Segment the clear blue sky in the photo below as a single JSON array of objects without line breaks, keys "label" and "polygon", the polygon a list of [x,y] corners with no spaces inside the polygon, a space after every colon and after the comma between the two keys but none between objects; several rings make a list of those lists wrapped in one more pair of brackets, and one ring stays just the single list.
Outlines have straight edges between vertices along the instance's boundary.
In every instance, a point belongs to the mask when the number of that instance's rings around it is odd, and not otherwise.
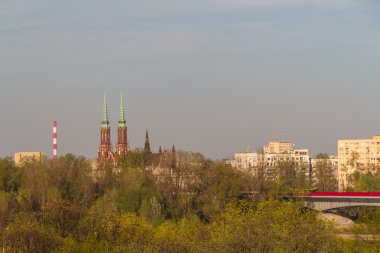
[{"label": "clear blue sky", "polygon": [[12,155],[16,151],[40,150],[51,156],[52,137],[51,130],[53,118],[58,120],[59,154],[70,152],[94,158],[97,153],[103,94],[108,96],[113,143],[115,144],[120,92],[124,92],[130,147],[143,147],[145,127],[149,128],[152,148],[157,150],[159,145],[169,148],[173,144],[182,149],[201,152],[212,158],[222,158],[246,149],[248,145],[257,148],[272,140],[279,140],[283,129],[285,139],[307,148],[314,154],[319,152],[336,153],[336,140],[344,138],[369,138],[380,131],[380,1],[374,0],[143,0],[136,1],[122,0],[100,0],[2,0],[0,6],[0,156]]}]

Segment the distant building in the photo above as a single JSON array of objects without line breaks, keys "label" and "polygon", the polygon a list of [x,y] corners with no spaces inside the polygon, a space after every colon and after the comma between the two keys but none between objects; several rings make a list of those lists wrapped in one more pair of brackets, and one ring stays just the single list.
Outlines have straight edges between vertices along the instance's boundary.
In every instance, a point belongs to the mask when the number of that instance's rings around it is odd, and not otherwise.
[{"label": "distant building", "polygon": [[294,144],[293,144],[289,142],[269,142],[269,145],[264,147],[264,153],[271,154],[290,154],[294,149]]},{"label": "distant building", "polygon": [[368,171],[375,172],[380,169],[380,135],[376,135],[371,139],[369,139],[338,140],[338,181],[339,191],[343,191],[351,186],[350,179],[350,175],[356,172],[364,173]]},{"label": "distant building", "polygon": [[121,95],[120,100],[120,111],[118,125],[118,135],[116,149],[114,153],[111,142],[111,131],[109,122],[108,117],[108,112],[106,96],[104,96],[103,107],[103,115],[101,123],[100,140],[98,155],[98,162],[101,164],[111,164],[115,165],[121,159],[126,156],[128,150],[127,137],[127,127],[125,118],[124,109],[123,95]]},{"label": "distant building", "polygon": [[243,170],[248,171],[254,175],[258,173],[258,167],[263,168],[267,178],[274,178],[276,167],[282,162],[292,162],[300,168],[304,168],[307,179],[311,178],[310,177],[309,164],[310,162],[308,149],[295,149],[294,147],[295,145],[289,142],[270,142],[268,145],[263,147],[262,152],[256,152],[236,153],[233,161],[232,159],[229,163],[232,167]]},{"label": "distant building", "polygon": [[145,156],[146,158],[145,165],[147,169],[151,169],[154,173],[156,173],[162,169],[172,169],[176,167],[177,161],[177,154],[174,144],[171,149],[167,150],[167,149],[162,150],[161,146],[160,145],[158,153],[154,153],[151,151],[148,130],[146,130],[145,140],[144,147]]},{"label": "distant building", "polygon": [[269,145],[264,147],[263,149],[265,157],[265,161],[267,166],[273,166],[277,165],[280,161],[292,161],[298,165],[309,165],[309,154],[308,149],[295,149],[294,144],[287,142],[270,142]]},{"label": "distant building", "polygon": [[241,169],[245,170],[256,167],[258,163],[258,154],[255,152],[247,152],[245,153],[236,153],[234,156],[234,160],[231,161],[231,165],[232,167]]},{"label": "distant building", "polygon": [[[111,139],[111,130],[108,118],[108,109],[106,96],[104,96],[103,107],[103,112],[100,133],[100,144],[98,150],[98,156],[97,163],[92,164],[93,166],[109,164],[107,165],[118,165],[128,154],[128,143],[127,126],[125,116],[123,95],[120,96],[120,108],[117,134],[117,144],[115,150],[113,150]],[[145,155],[145,167],[150,169],[163,168],[174,168],[176,164],[176,151],[174,145],[171,150],[162,150],[161,145],[158,153],[151,152],[148,130],[146,130],[144,149]]]},{"label": "distant building", "polygon": [[269,145],[263,148],[263,153],[264,159],[261,159],[266,167],[267,173],[268,178],[274,178],[276,174],[276,169],[278,165],[282,162],[291,162],[295,164],[298,168],[304,170],[306,179],[310,180],[311,176],[310,175],[310,164],[309,153],[308,149],[294,148],[295,144],[288,142],[270,142]]},{"label": "distant building", "polygon": [[15,164],[16,166],[20,166],[26,163],[31,162],[39,162],[42,160],[43,154],[42,152],[18,152],[14,154],[14,158]]}]

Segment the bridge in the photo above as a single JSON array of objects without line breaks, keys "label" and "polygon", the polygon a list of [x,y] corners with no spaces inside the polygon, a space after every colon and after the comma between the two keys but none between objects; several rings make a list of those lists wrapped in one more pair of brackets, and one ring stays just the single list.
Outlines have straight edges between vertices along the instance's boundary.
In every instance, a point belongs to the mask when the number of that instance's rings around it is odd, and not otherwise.
[{"label": "bridge", "polygon": [[306,207],[320,211],[325,211],[333,209],[344,208],[349,207],[376,206],[380,207],[380,192],[372,193],[374,192],[318,192],[314,193],[310,193],[303,197]]}]

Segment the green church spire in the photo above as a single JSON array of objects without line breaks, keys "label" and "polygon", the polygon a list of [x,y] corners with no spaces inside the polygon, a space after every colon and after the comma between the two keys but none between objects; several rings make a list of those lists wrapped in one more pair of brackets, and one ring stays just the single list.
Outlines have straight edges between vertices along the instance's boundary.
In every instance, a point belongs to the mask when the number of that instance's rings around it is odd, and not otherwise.
[{"label": "green church spire", "polygon": [[104,95],[103,108],[103,115],[101,125],[102,128],[109,128],[108,112],[107,107],[107,100],[106,95]]},{"label": "green church spire", "polygon": [[126,123],[124,109],[124,104],[123,95],[121,92],[120,101],[120,111],[118,125],[120,127],[126,127]]}]

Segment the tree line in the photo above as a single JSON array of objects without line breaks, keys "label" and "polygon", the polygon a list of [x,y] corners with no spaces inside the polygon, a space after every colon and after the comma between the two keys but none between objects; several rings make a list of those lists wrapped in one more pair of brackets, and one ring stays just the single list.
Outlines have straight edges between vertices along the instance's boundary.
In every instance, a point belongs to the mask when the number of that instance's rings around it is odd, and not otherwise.
[{"label": "tree line", "polygon": [[[284,163],[279,165],[275,179],[270,180],[259,173],[255,175],[227,167],[222,163],[207,159],[198,153],[178,151],[176,166],[157,170],[146,168],[146,154],[141,150],[129,151],[127,156],[119,166],[100,166],[94,169],[90,161],[83,157],[68,154],[55,161],[46,159],[41,162],[27,163],[17,168],[9,158],[0,159],[0,246],[4,252],[356,252],[361,252],[363,245],[350,241],[341,240],[337,236],[338,232],[331,223],[319,218],[316,212],[304,208],[301,202],[282,199],[278,193],[306,190],[308,186],[306,175],[291,163]],[[368,212],[367,216],[376,217],[376,212]],[[326,187],[329,183],[321,180],[321,187]],[[377,246],[370,242],[369,250]]]}]

